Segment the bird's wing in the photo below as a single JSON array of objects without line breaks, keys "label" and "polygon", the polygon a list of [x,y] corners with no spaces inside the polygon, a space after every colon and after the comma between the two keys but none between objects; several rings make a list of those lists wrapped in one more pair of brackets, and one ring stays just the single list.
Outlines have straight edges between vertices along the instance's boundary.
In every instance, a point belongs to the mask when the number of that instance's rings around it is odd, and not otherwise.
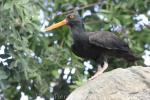
[{"label": "bird's wing", "polygon": [[100,32],[89,32],[89,41],[90,43],[95,45],[98,46],[108,49],[115,49],[124,51],[128,51],[129,49],[128,45],[122,40],[119,38],[114,34],[110,32],[102,32],[98,31]]}]

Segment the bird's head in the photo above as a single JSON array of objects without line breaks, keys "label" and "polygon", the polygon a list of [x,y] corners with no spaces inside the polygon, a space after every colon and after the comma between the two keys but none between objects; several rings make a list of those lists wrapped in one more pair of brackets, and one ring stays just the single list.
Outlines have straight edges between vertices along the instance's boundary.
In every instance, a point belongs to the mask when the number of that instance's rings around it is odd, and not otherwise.
[{"label": "bird's head", "polygon": [[44,29],[44,31],[48,31],[52,30],[56,28],[58,28],[65,25],[69,25],[70,27],[79,26],[77,25],[82,25],[82,19],[81,18],[78,14],[72,13],[73,14],[68,14],[65,19],[59,22],[48,27]]},{"label": "bird's head", "polygon": [[67,24],[71,27],[81,24],[82,24],[82,20],[80,16],[77,14],[72,13],[72,14],[67,15],[66,18],[66,20],[69,22]]}]

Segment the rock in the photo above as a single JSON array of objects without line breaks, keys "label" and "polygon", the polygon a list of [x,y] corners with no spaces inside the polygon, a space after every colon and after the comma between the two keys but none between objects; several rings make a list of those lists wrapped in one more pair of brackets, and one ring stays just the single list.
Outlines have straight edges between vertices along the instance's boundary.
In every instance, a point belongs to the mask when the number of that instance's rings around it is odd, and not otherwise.
[{"label": "rock", "polygon": [[112,71],[103,73],[102,75],[94,79],[87,82],[82,86],[73,91],[67,98],[66,100],[150,100],[150,67],[135,66],[125,69],[119,68]]}]

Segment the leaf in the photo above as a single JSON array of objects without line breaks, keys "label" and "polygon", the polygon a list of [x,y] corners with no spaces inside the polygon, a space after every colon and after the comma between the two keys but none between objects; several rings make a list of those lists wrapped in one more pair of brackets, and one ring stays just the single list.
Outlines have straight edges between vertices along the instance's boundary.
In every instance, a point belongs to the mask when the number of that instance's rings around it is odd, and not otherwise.
[{"label": "leaf", "polygon": [[8,77],[8,75],[2,70],[0,70],[0,80],[5,79],[9,78]]},{"label": "leaf", "polygon": [[23,5],[28,3],[30,1],[28,0],[16,0],[15,2],[18,4]]},{"label": "leaf", "polygon": [[79,0],[79,2],[84,3],[82,4],[87,4],[87,0]]},{"label": "leaf", "polygon": [[8,2],[4,4],[4,9],[6,10],[12,8],[12,3],[10,2]]},{"label": "leaf", "polygon": [[7,58],[11,56],[8,54],[0,54],[0,58],[6,59]]}]

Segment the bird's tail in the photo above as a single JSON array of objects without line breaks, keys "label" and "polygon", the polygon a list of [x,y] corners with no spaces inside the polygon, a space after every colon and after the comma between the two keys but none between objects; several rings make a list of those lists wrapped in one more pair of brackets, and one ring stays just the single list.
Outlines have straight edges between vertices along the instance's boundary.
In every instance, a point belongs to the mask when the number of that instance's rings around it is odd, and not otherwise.
[{"label": "bird's tail", "polygon": [[124,58],[129,62],[134,62],[138,60],[143,59],[137,56],[132,53],[127,52],[129,53],[125,53],[123,54],[123,58]]}]

